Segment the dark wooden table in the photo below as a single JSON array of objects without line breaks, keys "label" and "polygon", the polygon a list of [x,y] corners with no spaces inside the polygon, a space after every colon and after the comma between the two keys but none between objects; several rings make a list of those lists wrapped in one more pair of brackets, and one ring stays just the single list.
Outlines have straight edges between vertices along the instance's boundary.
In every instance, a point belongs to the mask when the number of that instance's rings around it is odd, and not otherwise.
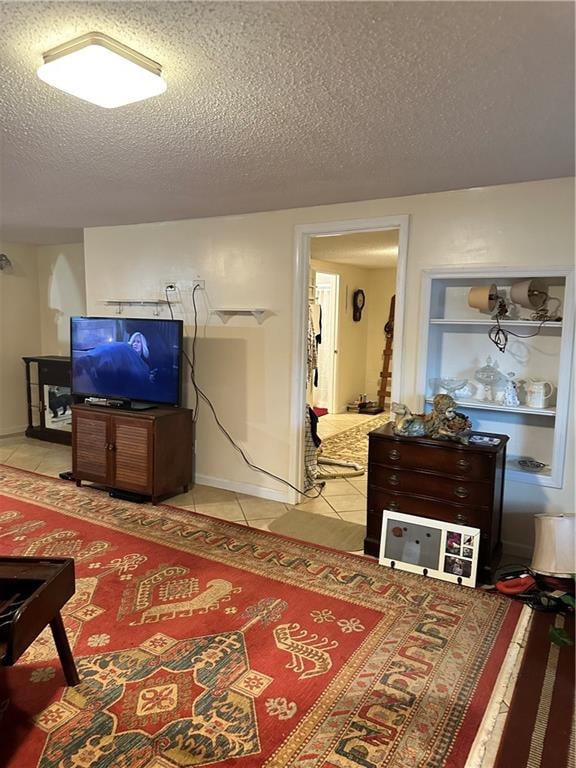
[{"label": "dark wooden table", "polygon": [[12,666],[49,623],[68,686],[75,686],[80,682],[63,624],[60,611],[75,592],[74,560],[69,558],[0,557],[0,666]]}]

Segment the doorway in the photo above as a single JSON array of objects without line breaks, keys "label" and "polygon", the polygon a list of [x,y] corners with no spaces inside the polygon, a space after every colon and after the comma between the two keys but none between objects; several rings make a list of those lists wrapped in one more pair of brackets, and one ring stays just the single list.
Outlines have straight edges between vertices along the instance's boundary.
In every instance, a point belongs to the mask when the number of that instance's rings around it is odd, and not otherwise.
[{"label": "doorway", "polygon": [[[307,391],[306,362],[306,331],[308,320],[308,289],[310,274],[312,245],[324,238],[342,238],[350,234],[374,233],[397,230],[397,251],[395,287],[396,305],[394,325],[394,363],[390,390],[392,399],[399,400],[403,390],[402,345],[404,322],[404,300],[409,218],[406,214],[378,219],[341,221],[312,225],[301,225],[296,227],[294,314],[295,319],[293,347],[293,360],[294,382],[291,408],[293,437],[290,447],[290,474],[296,486],[302,487],[304,419]],[[344,305],[347,312],[352,312],[352,300],[351,285],[346,289],[341,280],[339,303]],[[341,385],[337,384],[335,388],[337,401],[335,408],[346,411],[345,396],[337,393]],[[338,370],[342,367],[343,354],[338,352]],[[300,496],[294,491],[294,504]],[[337,344],[343,343],[339,335]]]}]

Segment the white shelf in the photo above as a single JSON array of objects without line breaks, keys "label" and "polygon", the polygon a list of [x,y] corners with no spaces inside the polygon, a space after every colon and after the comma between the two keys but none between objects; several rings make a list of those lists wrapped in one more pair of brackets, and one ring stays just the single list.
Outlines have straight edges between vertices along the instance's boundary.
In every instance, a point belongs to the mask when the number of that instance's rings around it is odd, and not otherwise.
[{"label": "white shelf", "polygon": [[[495,388],[500,392],[511,375],[519,384],[518,391],[523,404],[513,407],[492,401],[473,400],[470,394],[455,400],[459,409],[470,414],[476,431],[509,435],[506,481],[561,488],[565,481],[565,463],[570,395],[570,374],[572,367],[574,320],[574,270],[570,267],[543,267],[535,268],[457,268],[424,270],[422,295],[424,302],[421,331],[422,344],[416,389],[424,403],[432,403],[431,392],[436,390],[435,381],[450,379],[476,383],[475,374],[489,362],[503,375]],[[508,301],[514,282],[536,277],[544,281],[551,299],[556,301],[549,307],[563,319],[544,322],[520,317],[499,319],[500,328],[509,331],[504,351],[497,348],[488,333],[499,323],[495,318],[472,311],[468,303],[470,288],[495,283],[499,294]],[[524,405],[529,379],[550,382],[555,391],[549,405],[541,410]],[[545,465],[537,472],[520,467],[517,461],[521,456],[532,457]],[[516,314],[527,315],[526,309],[519,309]]]},{"label": "white shelf", "polygon": [[[497,324],[497,320],[492,318],[484,319],[456,319],[430,318],[430,325],[455,326],[466,326],[491,327]],[[518,327],[537,328],[541,326],[543,330],[546,329],[553,329],[562,330],[562,321],[549,321],[542,323],[539,321],[519,319],[515,320],[507,319],[500,319],[500,326],[504,327]]]},{"label": "white shelf", "polygon": [[261,324],[269,310],[261,308],[216,308],[210,310],[211,314],[217,315],[223,323],[227,323],[231,317],[238,316],[252,316],[257,320],[258,324]]},{"label": "white shelf", "polygon": [[[511,407],[485,401],[475,401],[455,399],[457,405],[463,408],[472,408],[476,409],[498,411],[508,413],[516,413],[533,415],[538,416],[543,416],[556,417],[556,408],[548,408],[538,409],[520,405],[516,407]],[[426,397],[426,403],[432,403],[433,397]]]}]

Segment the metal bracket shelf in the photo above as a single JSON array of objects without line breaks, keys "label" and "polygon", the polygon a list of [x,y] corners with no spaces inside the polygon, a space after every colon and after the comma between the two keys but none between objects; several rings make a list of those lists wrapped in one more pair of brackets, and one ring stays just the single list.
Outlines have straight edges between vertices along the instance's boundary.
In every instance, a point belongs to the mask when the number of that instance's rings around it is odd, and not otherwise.
[{"label": "metal bracket shelf", "polygon": [[163,299],[157,300],[102,300],[98,302],[108,306],[117,306],[117,314],[121,314],[123,306],[152,306],[156,308],[155,315],[159,315],[159,310],[161,306],[166,306],[177,302],[169,302]]}]

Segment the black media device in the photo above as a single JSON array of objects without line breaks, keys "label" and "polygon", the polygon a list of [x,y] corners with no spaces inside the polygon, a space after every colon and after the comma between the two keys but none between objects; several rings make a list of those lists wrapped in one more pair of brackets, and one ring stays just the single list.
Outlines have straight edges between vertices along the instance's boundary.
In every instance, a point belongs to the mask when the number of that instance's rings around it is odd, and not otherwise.
[{"label": "black media device", "polygon": [[183,322],[178,320],[96,317],[72,317],[70,329],[71,349],[71,394],[77,398],[81,397],[96,404],[136,409],[151,408],[159,405],[181,406],[181,375],[183,332]]}]

